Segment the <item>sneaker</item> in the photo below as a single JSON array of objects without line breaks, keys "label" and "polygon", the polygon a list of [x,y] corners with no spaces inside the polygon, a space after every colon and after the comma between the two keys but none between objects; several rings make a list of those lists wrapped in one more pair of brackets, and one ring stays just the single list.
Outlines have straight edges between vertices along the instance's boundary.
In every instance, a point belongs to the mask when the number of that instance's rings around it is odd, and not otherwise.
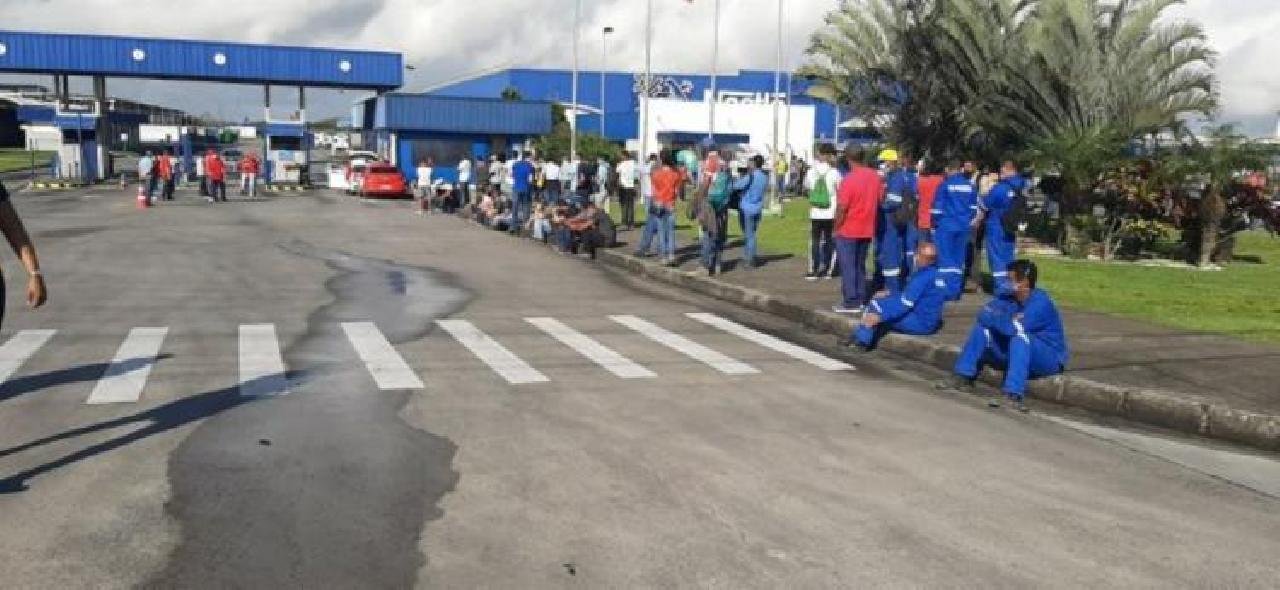
[{"label": "sneaker", "polygon": [[808,272],[804,277],[805,280],[810,281],[814,281],[818,279],[820,275],[818,273]]},{"label": "sneaker", "polygon": [[1014,402],[1016,410],[1022,413],[1030,413],[1030,409],[1027,405],[1023,399],[1019,399]]},{"label": "sneaker", "polygon": [[972,393],[976,392],[976,387],[975,380],[962,377],[958,375],[951,375],[946,378],[935,383],[934,388],[941,391],[954,391],[964,393]]},{"label": "sneaker", "polygon": [[207,204],[208,203],[214,203],[215,201],[213,197],[206,197]]},{"label": "sneaker", "polygon": [[633,253],[633,256],[637,258],[647,258],[651,256],[651,254],[647,252],[645,252],[637,251]]},{"label": "sneaker", "polygon": [[993,397],[987,401],[987,406],[990,408],[996,409],[1001,407],[1001,400],[997,397]]},{"label": "sneaker", "polygon": [[663,265],[670,267],[676,267],[680,265],[675,257],[669,257],[664,260]]}]

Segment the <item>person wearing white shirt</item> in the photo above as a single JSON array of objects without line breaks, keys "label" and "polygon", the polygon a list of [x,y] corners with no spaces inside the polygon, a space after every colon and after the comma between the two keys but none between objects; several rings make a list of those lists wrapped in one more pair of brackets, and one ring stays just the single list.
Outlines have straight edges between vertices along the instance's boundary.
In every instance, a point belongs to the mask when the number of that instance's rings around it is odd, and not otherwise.
[{"label": "person wearing white shirt", "polygon": [[559,203],[562,191],[562,169],[560,164],[553,160],[547,160],[543,165],[543,174],[545,182],[546,203],[551,204]]},{"label": "person wearing white shirt", "polygon": [[[808,171],[804,184],[811,199],[810,213],[811,225],[810,248],[811,259],[810,270],[804,277],[808,280],[816,280],[820,278],[832,278],[837,268],[835,263],[836,251],[834,243],[834,222],[837,206],[838,187],[841,181],[841,174],[832,164],[835,154],[825,151],[820,153],[818,162]],[[826,187],[827,206],[819,207],[811,201],[820,182]]]},{"label": "person wearing white shirt", "polygon": [[458,172],[458,186],[460,199],[459,203],[460,207],[469,204],[470,200],[470,188],[472,165],[470,158],[465,157],[459,161],[457,168]]},{"label": "person wearing white shirt", "polygon": [[420,161],[416,169],[417,180],[416,184],[422,198],[427,199],[431,198],[429,194],[430,190],[433,172],[433,167],[430,159],[425,159]]},{"label": "person wearing white shirt", "polygon": [[578,179],[578,161],[576,160],[566,160],[562,166],[562,184],[567,192],[572,194],[576,191]]},{"label": "person wearing white shirt", "polygon": [[634,154],[628,154],[617,166],[619,194],[619,203],[621,211],[621,225],[628,230],[633,229],[635,221],[635,209],[637,192],[636,187],[639,176],[639,170]]}]

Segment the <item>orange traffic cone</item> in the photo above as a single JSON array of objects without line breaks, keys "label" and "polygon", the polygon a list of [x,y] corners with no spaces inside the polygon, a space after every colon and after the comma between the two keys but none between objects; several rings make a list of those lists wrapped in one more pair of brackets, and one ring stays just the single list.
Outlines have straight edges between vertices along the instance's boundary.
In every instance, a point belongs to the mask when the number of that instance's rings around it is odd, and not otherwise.
[{"label": "orange traffic cone", "polygon": [[145,185],[141,185],[138,190],[136,204],[136,209],[149,209],[150,204]]}]

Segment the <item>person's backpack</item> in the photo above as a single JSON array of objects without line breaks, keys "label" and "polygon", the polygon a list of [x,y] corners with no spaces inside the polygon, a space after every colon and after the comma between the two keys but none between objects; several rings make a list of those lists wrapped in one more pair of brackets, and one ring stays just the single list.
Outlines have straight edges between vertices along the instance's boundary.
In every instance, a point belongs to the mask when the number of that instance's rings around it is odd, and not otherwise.
[{"label": "person's backpack", "polygon": [[826,209],[830,207],[831,203],[831,195],[827,180],[827,175],[830,171],[820,176],[816,180],[813,188],[809,194],[809,201],[812,208],[819,209]]},{"label": "person's backpack", "polygon": [[1012,236],[1025,229],[1026,225],[1027,197],[1025,188],[1018,188],[1011,184],[1008,184],[1011,191],[1010,203],[1008,207],[1001,216],[1001,224],[1006,233]]},{"label": "person's backpack", "polygon": [[716,211],[721,211],[729,204],[730,196],[729,174],[726,171],[722,170],[717,172],[709,185],[707,197],[710,204]]},{"label": "person's backpack", "polygon": [[893,213],[893,222],[897,227],[904,228],[918,220],[918,196],[915,189],[908,186],[902,196],[902,203]]}]

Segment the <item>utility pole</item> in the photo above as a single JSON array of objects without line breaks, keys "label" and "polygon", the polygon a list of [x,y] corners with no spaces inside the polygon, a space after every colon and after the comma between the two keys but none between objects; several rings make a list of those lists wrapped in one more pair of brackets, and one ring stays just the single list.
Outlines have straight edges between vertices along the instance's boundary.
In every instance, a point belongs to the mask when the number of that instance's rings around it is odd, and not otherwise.
[{"label": "utility pole", "polygon": [[578,141],[577,135],[578,105],[579,98],[578,94],[579,78],[579,46],[581,11],[582,5],[581,0],[575,0],[575,11],[573,31],[573,63],[571,99],[572,104],[571,121],[570,119],[571,133],[570,162],[576,162]]}]

